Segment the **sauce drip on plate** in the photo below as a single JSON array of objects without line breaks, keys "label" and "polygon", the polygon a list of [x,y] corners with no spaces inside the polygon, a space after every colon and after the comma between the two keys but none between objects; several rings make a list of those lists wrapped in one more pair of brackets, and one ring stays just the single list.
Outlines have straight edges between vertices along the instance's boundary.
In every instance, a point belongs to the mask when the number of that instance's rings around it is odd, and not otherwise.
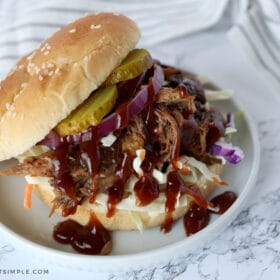
[{"label": "sauce drip on plate", "polygon": [[91,213],[90,220],[87,225],[83,226],[76,222],[72,220],[67,220],[59,223],[54,227],[53,236],[56,241],[63,244],[70,244],[77,251],[82,254],[97,255],[101,254],[104,255],[110,253],[112,247],[112,243],[110,234],[102,225],[97,218],[94,213]]},{"label": "sauce drip on plate", "polygon": [[184,217],[184,225],[187,236],[191,235],[201,230],[209,224],[210,218],[210,213],[219,214],[223,214],[234,202],[237,198],[237,195],[231,191],[227,191],[213,198],[210,202],[212,204],[212,208],[216,210],[209,210],[200,206],[193,202],[191,203],[190,207]]}]

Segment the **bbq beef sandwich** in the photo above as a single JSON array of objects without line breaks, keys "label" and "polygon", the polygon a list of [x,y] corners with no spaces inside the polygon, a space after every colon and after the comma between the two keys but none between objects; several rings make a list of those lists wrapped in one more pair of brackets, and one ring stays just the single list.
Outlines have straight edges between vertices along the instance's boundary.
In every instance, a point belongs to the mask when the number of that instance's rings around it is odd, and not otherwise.
[{"label": "bbq beef sandwich", "polygon": [[227,141],[227,132],[234,132],[232,115],[225,117],[209,105],[203,86],[195,75],[181,71],[174,67],[165,66],[152,59],[146,49],[134,49],[141,33],[133,21],[121,15],[105,13],[95,15],[89,15],[77,20],[58,31],[44,42],[33,52],[20,60],[8,76],[0,85],[0,161],[15,157],[19,158],[19,164],[1,171],[1,175],[24,175],[28,183],[25,200],[25,206],[29,207],[31,188],[50,207],[51,213],[56,212],[81,224],[87,224],[93,212],[102,225],[109,230],[131,230],[159,226],[166,232],[171,229],[172,222],[185,214],[192,202],[206,209],[214,206],[205,199],[217,185],[227,185],[220,177],[225,159],[234,163],[240,161],[242,154]]}]

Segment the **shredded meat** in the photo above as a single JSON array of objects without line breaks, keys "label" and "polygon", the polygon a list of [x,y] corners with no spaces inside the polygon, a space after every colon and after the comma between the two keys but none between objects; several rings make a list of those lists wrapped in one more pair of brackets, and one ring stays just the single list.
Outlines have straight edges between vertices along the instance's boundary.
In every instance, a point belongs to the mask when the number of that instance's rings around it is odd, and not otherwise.
[{"label": "shredded meat", "polygon": [[174,146],[178,143],[180,135],[179,134],[179,128],[176,120],[170,113],[167,109],[163,107],[163,108],[155,110],[154,114],[156,118],[156,121],[157,125],[155,129],[157,136],[157,143],[154,143],[154,146],[157,146],[160,158],[159,164],[159,168],[166,162],[170,161],[171,156]]},{"label": "shredded meat", "polygon": [[121,143],[122,141],[122,151],[129,151],[131,155],[136,155],[135,151],[144,147],[146,139],[146,135],[144,127],[144,123],[141,117],[137,115],[134,119],[127,127],[127,131],[122,138]]},{"label": "shredded meat", "polygon": [[28,158],[21,164],[14,166],[13,166],[6,170],[2,170],[0,171],[0,175],[33,175],[46,177],[50,177],[54,174],[53,173],[52,152],[46,152],[48,153],[44,153],[42,156],[36,157],[32,157]]},{"label": "shredded meat", "polygon": [[206,135],[207,137],[209,119],[204,115],[201,121],[199,122],[198,123],[198,127],[195,132],[191,142],[189,146],[189,151],[191,154],[199,157],[206,153]]},{"label": "shredded meat", "polygon": [[191,113],[194,113],[196,110],[195,101],[194,103],[195,97],[195,95],[190,95],[186,97],[182,98],[180,92],[178,88],[163,87],[159,92],[157,95],[156,103],[163,103],[168,106],[172,106],[178,108],[176,109],[186,110]]},{"label": "shredded meat", "polygon": [[[76,202],[66,195],[64,192],[57,188],[54,188],[55,197],[53,201],[52,202],[52,206],[51,213],[48,215],[51,216],[55,209],[61,208],[63,211],[63,216],[67,216],[71,210],[71,209],[75,209],[76,205]],[[77,196],[78,200],[80,200],[79,196],[78,198]]]},{"label": "shredded meat", "polygon": [[[121,155],[119,153],[129,152],[130,155],[135,156],[137,150],[142,148],[151,149],[157,159],[156,163],[156,167],[160,169],[170,162],[176,146],[180,145],[182,153],[192,156],[209,164],[215,163],[219,160],[207,153],[207,133],[209,135],[209,124],[211,121],[211,116],[203,107],[203,96],[198,85],[186,81],[187,94],[182,94],[179,87],[163,87],[156,96],[155,102],[151,108],[152,117],[147,128],[145,124],[145,111],[134,118],[125,129],[118,131],[119,135],[112,147],[100,146],[100,161],[98,173],[92,176],[80,157],[79,150],[79,146],[72,146],[71,144],[67,161],[67,168],[69,168],[69,173],[75,184],[76,201],[67,196],[62,189],[54,187],[55,197],[53,204],[53,210],[57,208],[68,209],[72,209],[76,203],[92,196],[95,191],[105,193],[114,183],[117,160]],[[27,158],[23,163],[0,172],[0,175],[27,175],[31,174],[36,176],[49,177],[51,184],[55,184],[54,176],[55,178],[54,152],[50,151],[39,156]],[[176,69],[170,68],[164,69],[170,79],[170,83],[179,78],[180,85],[184,78]],[[182,128],[188,119],[189,113],[195,126],[185,130],[182,134]],[[182,144],[182,135],[185,136],[184,144]],[[197,91],[201,96],[197,95]],[[116,150],[114,145],[118,147]]]}]

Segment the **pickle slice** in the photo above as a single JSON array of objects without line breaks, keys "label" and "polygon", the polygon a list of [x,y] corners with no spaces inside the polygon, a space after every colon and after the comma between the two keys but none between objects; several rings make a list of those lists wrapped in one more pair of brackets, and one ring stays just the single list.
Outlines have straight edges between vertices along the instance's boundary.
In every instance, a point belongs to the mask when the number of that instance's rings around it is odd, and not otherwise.
[{"label": "pickle slice", "polygon": [[152,58],[148,51],[144,49],[135,49],[131,51],[118,67],[115,68],[111,74],[107,79],[105,82],[106,85],[116,84],[116,83],[134,78],[138,76],[143,72],[148,69],[152,66],[153,62]]},{"label": "pickle slice", "polygon": [[112,85],[105,88],[100,89],[94,93],[84,102],[67,117],[63,120],[56,126],[55,130],[59,135],[63,136],[67,135],[71,135],[84,130],[90,126],[99,124],[105,115],[110,112],[114,105],[117,99],[118,94],[116,85]]}]

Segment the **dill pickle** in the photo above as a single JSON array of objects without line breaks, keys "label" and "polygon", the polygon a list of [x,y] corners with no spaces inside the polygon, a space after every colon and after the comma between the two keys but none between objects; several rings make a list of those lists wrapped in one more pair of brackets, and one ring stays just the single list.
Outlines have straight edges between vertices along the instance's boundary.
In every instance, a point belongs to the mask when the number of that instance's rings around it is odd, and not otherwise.
[{"label": "dill pickle", "polygon": [[153,62],[152,58],[148,51],[144,49],[135,49],[131,51],[118,67],[116,67],[110,75],[105,82],[106,85],[116,84],[116,83],[134,78],[138,76],[143,72],[148,69],[152,66]]},{"label": "dill pickle", "polygon": [[114,105],[118,96],[117,89],[116,85],[112,85],[105,88],[100,89],[94,93],[76,109],[66,118],[59,123],[56,127],[55,130],[59,135],[63,136],[67,135],[71,135],[84,130],[90,126],[99,124],[105,115],[110,112]]}]

